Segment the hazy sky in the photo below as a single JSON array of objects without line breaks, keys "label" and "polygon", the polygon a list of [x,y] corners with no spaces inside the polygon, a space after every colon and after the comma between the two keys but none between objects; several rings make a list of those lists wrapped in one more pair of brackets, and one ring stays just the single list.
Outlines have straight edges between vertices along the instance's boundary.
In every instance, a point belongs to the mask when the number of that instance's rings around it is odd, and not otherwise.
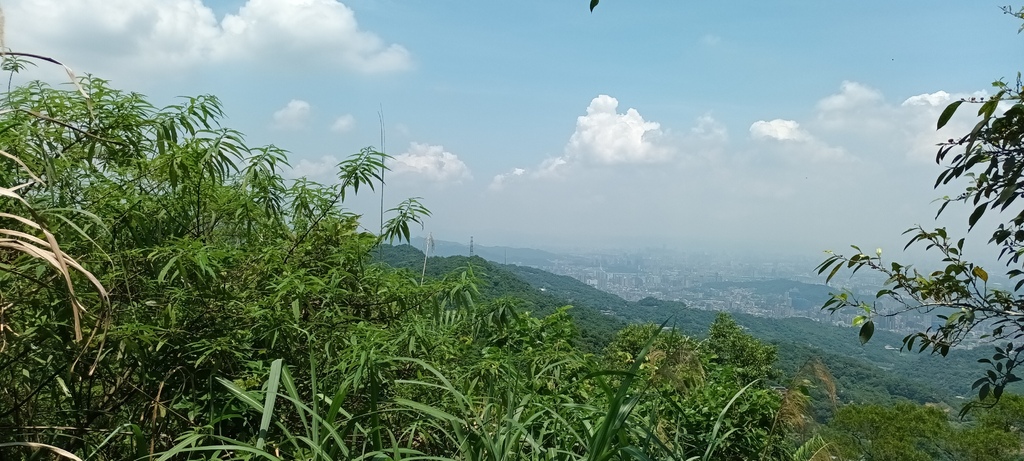
[{"label": "hazy sky", "polygon": [[[929,225],[937,207],[930,201],[946,192],[933,190],[935,143],[963,132],[973,123],[968,115],[954,120],[949,129],[935,133],[935,117],[952,98],[987,91],[993,79],[1014,79],[1023,55],[1017,22],[986,0],[739,1],[606,0],[591,14],[586,0],[453,1],[385,0],[1,0],[7,18],[6,45],[12,49],[49,55],[165,104],[178,95],[216,94],[224,101],[229,126],[245,132],[251,145],[275,144],[291,151],[292,175],[330,182],[334,163],[364,146],[379,146],[378,110],[383,108],[391,166],[385,200],[391,206],[407,196],[421,196],[434,214],[424,229],[440,239],[492,245],[622,247],[663,244],[683,248],[730,245],[812,253],[853,243],[869,246],[902,247],[902,231],[917,223]],[[375,224],[377,197],[367,193],[351,204]],[[59,83],[60,70],[45,66],[29,75]]]}]

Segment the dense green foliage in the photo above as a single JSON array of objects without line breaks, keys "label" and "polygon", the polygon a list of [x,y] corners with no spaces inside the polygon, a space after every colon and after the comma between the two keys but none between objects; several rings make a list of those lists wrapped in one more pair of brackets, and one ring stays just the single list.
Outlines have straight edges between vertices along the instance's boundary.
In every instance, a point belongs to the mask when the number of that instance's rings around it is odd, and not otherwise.
[{"label": "dense green foliage", "polygon": [[[418,274],[437,279],[472,266],[477,276],[477,287],[482,301],[492,301],[499,298],[515,298],[519,303],[519,309],[539,316],[548,315],[568,304],[574,307],[567,312],[580,330],[579,346],[586,352],[601,353],[617,331],[625,326],[625,322],[613,317],[602,315],[596,309],[599,305],[575,302],[570,298],[539,290],[518,276],[519,266],[498,265],[478,257],[429,257],[424,267],[424,253],[408,245],[383,245],[374,254],[375,258],[393,267],[408,270],[414,278]],[[548,277],[554,274],[546,273]]]},{"label": "dense green foliage", "polygon": [[[338,459],[431,457],[435,459],[609,459],[613,458],[786,459],[803,440],[793,429],[801,417],[787,406],[787,393],[767,386],[774,373],[774,349],[752,339],[727,318],[721,319],[703,342],[651,326],[631,327],[616,335],[617,322],[586,308],[568,309],[511,275],[490,269],[481,259],[427,260],[430,276],[373,262],[392,249],[383,243],[408,239],[411,227],[428,211],[413,199],[393,207],[381,236],[365,231],[343,205],[361,189],[379,187],[386,157],[369,147],[339,163],[337,183],[328,185],[281,177],[287,154],[273,146],[249,147],[241,134],[218,124],[223,115],[216,97],[201,96],[158,109],[140,95],[113,90],[105,81],[86,77],[79,88],[57,89],[35,82],[8,92],[0,117],[0,141],[9,164],[0,179],[6,195],[0,225],[7,239],[46,249],[0,252],[0,304],[3,308],[0,365],[0,451],[5,459],[45,457],[47,453],[82,459]],[[572,312],[593,320],[580,322],[591,334],[582,338]]]},{"label": "dense green foliage", "polygon": [[951,423],[944,412],[934,407],[900,404],[889,407],[877,405],[851,405],[840,409],[825,431],[836,444],[839,452],[846,459],[860,459],[901,461],[906,460],[968,460],[975,461],[1020,459],[1021,435],[1018,426],[1024,413],[1020,397],[1014,396],[1003,406],[991,411],[982,411],[973,421]]}]

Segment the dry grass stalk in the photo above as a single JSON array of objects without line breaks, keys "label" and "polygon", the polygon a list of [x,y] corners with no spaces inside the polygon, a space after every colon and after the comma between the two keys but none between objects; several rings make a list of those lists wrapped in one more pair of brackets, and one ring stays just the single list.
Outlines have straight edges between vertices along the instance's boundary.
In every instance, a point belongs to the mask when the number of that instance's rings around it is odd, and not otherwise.
[{"label": "dry grass stalk", "polygon": [[82,459],[72,453],[60,448],[54,446],[41,443],[29,442],[9,442],[5,443],[0,443],[0,448],[9,447],[26,447],[38,450],[47,450],[57,456],[75,461],[82,461]]},{"label": "dry grass stalk", "polygon": [[103,300],[107,301],[107,293],[97,278],[73,259],[62,251],[55,237],[43,224],[43,220],[30,204],[20,195],[19,191],[33,184],[44,184],[42,180],[36,175],[17,157],[0,149],[0,156],[16,163],[19,168],[29,176],[29,180],[12,187],[0,187],[0,197],[9,198],[21,204],[32,218],[0,211],[0,217],[20,224],[30,231],[26,232],[11,228],[0,228],[0,248],[5,248],[19,252],[41,260],[59,273],[70,296],[76,341],[81,341],[83,337],[81,318],[86,310],[75,293],[72,277],[72,271],[83,274],[100,294]]},{"label": "dry grass stalk", "polygon": [[11,303],[0,302],[0,355],[6,350],[7,342],[7,334],[9,331],[12,335],[16,335],[6,322],[5,317],[6,310],[11,307]]},{"label": "dry grass stalk", "polygon": [[826,394],[833,406],[837,404],[837,397],[835,379],[825,365],[819,359],[812,359],[805,362],[784,392],[782,401],[775,420],[795,429],[802,429],[809,420],[810,396],[806,391],[816,382]]},{"label": "dry grass stalk", "polygon": [[[810,413],[811,407],[811,399],[808,390],[817,382],[826,394],[834,407],[837,402],[835,379],[826,366],[818,358],[813,358],[804,363],[792,379],[790,383],[782,392],[782,399],[774,417],[770,433],[785,427],[803,431],[812,420]],[[822,456],[831,456],[830,444],[819,441],[824,445],[815,449],[815,453],[808,458],[799,458],[815,460]],[[810,447],[805,446],[800,448],[801,452]]]},{"label": "dry grass stalk", "polygon": [[81,325],[81,316],[86,311],[75,293],[72,277],[72,271],[83,274],[97,290],[106,302],[107,292],[96,277],[60,249],[55,237],[43,224],[41,217],[18,192],[32,184],[43,183],[20,160],[6,152],[0,151],[2,157],[14,160],[32,179],[12,187],[0,187],[0,197],[7,197],[21,204],[32,218],[0,211],[0,217],[20,224],[30,232],[9,228],[0,228],[0,248],[5,248],[19,252],[41,260],[57,271],[62,278],[71,300],[75,335],[76,341],[81,341],[83,337]]},{"label": "dry grass stalk", "polygon": [[[0,249],[6,248],[43,261],[59,274],[68,292],[70,299],[76,341],[81,341],[84,337],[81,324],[81,317],[86,311],[75,292],[72,276],[73,271],[83,275],[98,291],[104,303],[108,302],[108,294],[97,278],[72,258],[62,251],[55,237],[45,226],[45,222],[32,206],[18,192],[34,184],[46,185],[19,157],[0,149],[0,158],[10,160],[30,178],[26,182],[9,187],[0,186],[0,197],[11,199],[21,205],[28,214],[19,214],[0,212],[0,218],[12,222],[21,229],[0,227]],[[62,63],[51,58],[24,53],[8,53],[4,45],[4,14],[0,7],[0,57],[11,55],[32,58],[54,63],[63,67],[78,91],[85,98],[91,112],[91,99],[79,82],[72,70]],[[67,126],[63,123],[40,114],[30,114],[41,119]],[[9,324],[0,321],[0,335],[10,330]],[[0,114],[17,110],[13,108],[5,108]]]}]

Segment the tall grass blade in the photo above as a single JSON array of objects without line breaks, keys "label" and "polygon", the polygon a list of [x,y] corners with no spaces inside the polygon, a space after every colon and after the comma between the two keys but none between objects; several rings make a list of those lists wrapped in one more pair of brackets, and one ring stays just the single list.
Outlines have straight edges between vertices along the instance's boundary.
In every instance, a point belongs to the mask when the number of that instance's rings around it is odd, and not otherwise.
[{"label": "tall grass blade", "polygon": [[715,449],[727,438],[737,429],[729,430],[719,438],[718,434],[721,429],[724,418],[734,403],[752,386],[760,380],[754,380],[738,391],[730,400],[720,413],[713,428],[712,434],[704,455],[701,459],[704,461],[709,461]]},{"label": "tall grass blade", "polygon": [[281,374],[283,359],[277,359],[272,362],[266,397],[260,426],[259,435],[256,445],[256,449],[261,449],[265,446],[266,438],[273,415]]}]

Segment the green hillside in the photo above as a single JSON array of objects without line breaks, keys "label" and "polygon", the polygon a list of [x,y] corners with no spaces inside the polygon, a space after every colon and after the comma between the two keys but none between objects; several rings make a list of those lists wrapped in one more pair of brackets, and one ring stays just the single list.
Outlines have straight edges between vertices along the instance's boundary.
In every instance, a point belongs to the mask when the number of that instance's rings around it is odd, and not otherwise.
[{"label": "green hillside", "polygon": [[[872,341],[861,346],[854,330],[803,318],[770,319],[743,314],[732,314],[736,321],[754,336],[779,346],[779,368],[787,375],[794,373],[805,361],[820,358],[835,376],[841,401],[850,402],[891,402],[905,399],[920,403],[944,402],[956,407],[960,402],[957,396],[970,395],[970,386],[977,372],[976,362],[986,351],[953,351],[945,358],[922,354],[899,352],[902,336],[879,330]],[[496,264],[481,258],[457,257],[428,257],[427,277],[437,277],[472,265],[474,272],[481,279],[480,288],[483,299],[510,297],[522,299],[526,309],[544,315],[565,304],[575,306],[570,312],[580,327],[586,349],[593,351],[603,348],[616,330],[628,323],[647,322],[668,322],[686,334],[701,337],[715,319],[716,312],[687,308],[683,303],[648,298],[635,302],[629,302],[567,276],[557,275],[536,268]],[[382,248],[381,259],[389,264],[419,273],[423,267],[423,253],[408,245]],[[761,288],[787,290],[792,283],[773,282],[746,282]],[[801,291],[812,293],[826,287],[804,284]]]},{"label": "green hillside", "polygon": [[[946,401],[955,404],[957,395],[970,395],[970,384],[976,379],[976,360],[987,354],[987,350],[966,351],[954,350],[945,358],[924,354],[899,352],[902,336],[888,331],[877,331],[872,341],[861,346],[854,330],[798,317],[781,319],[762,318],[744,314],[731,314],[754,336],[779,346],[780,368],[790,373],[811,357],[819,357],[828,364],[845,390],[849,401],[866,401],[897,396],[920,402]],[[627,302],[614,295],[606,293],[570,277],[551,274],[537,269],[508,266],[509,270],[537,288],[544,288],[550,293],[591,305],[602,311],[612,311],[620,318],[628,322],[663,322],[667,320],[689,334],[697,334],[706,330],[715,317],[715,312],[687,309],[683,303],[649,298],[634,302]],[[760,288],[773,286],[783,290],[798,282],[783,283],[772,281],[740,283]],[[802,284],[805,292],[827,291],[827,287]],[[936,379],[940,369],[943,379]]]},{"label": "green hillside", "polygon": [[[506,266],[490,262],[480,257],[452,256],[448,257],[431,257],[427,259],[425,275],[432,278],[439,278],[471,268],[479,280],[478,285],[482,301],[489,301],[501,298],[515,298],[521,310],[531,312],[537,316],[549,315],[562,306],[572,304],[569,314],[579,327],[582,347],[587,351],[595,353],[602,351],[617,331],[626,325],[620,318],[601,314],[594,306],[600,305],[589,302],[574,302],[571,297],[554,292],[542,291],[531,283],[506,269],[519,266]],[[385,244],[376,255],[377,259],[393,267],[408,270],[418,277],[424,274],[424,253],[409,245],[390,246]],[[612,297],[607,299],[621,299],[596,290],[600,294]],[[559,277],[549,273],[544,273],[553,277]]]}]

